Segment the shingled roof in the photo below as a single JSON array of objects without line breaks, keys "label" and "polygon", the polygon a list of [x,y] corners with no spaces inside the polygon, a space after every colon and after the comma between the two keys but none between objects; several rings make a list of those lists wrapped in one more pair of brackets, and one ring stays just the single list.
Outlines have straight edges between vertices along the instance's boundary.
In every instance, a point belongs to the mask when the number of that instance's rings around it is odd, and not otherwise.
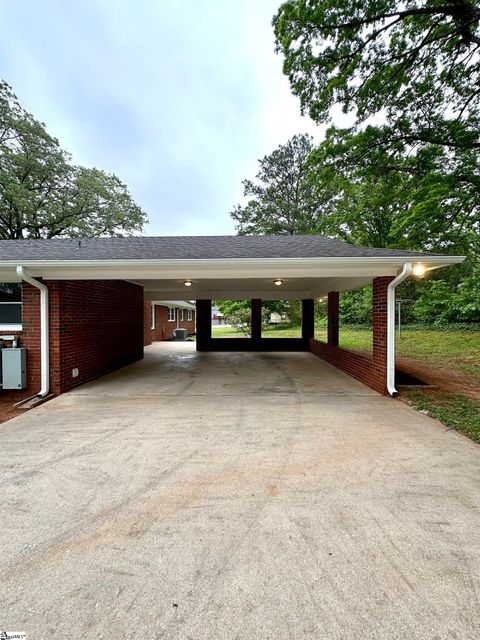
[{"label": "shingled roof", "polygon": [[340,258],[413,256],[424,257],[437,255],[379,248],[360,247],[319,235],[289,236],[175,236],[153,237],[97,238],[37,240],[0,240],[0,261],[16,261],[81,260],[91,261],[114,260],[148,260],[195,259],[199,260],[226,259],[311,258]]}]

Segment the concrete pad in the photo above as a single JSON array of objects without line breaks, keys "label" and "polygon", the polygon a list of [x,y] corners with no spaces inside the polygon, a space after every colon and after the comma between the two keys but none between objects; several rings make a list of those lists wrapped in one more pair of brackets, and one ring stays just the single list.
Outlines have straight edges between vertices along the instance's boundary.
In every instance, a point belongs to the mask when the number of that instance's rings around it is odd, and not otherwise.
[{"label": "concrete pad", "polygon": [[477,640],[480,626],[480,447],[400,402],[380,396],[309,354],[195,354],[191,343],[152,345],[145,361],[75,390],[4,424],[0,430],[0,550],[0,628],[26,631],[29,639],[62,638],[274,639]]},{"label": "concrete pad", "polygon": [[273,353],[269,352],[251,353],[201,353],[195,351],[195,343],[191,342],[154,343],[145,350],[145,359],[94,382],[79,387],[74,393],[85,395],[107,395],[150,396],[193,395],[223,396],[228,395],[268,395],[272,393],[292,395],[312,393],[318,395],[376,395],[374,391],[308,353]]}]

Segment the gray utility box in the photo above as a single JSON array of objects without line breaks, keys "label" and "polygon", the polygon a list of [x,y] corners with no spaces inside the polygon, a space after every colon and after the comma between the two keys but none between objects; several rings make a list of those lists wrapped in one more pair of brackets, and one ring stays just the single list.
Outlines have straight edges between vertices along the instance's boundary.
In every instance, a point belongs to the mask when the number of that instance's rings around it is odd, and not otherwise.
[{"label": "gray utility box", "polygon": [[5,390],[9,390],[22,389],[26,388],[26,347],[20,347],[18,348],[3,348],[1,351],[2,369],[2,388]]},{"label": "gray utility box", "polygon": [[186,329],[182,328],[176,328],[173,332],[175,341],[186,341],[188,336],[188,333]]}]

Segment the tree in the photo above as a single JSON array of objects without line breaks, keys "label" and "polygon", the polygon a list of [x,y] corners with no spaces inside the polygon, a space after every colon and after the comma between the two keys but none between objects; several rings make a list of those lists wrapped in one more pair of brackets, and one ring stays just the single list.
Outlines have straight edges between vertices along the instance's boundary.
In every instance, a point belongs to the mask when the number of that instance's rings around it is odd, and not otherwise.
[{"label": "tree", "polygon": [[38,238],[51,238],[61,236],[89,236],[129,234],[141,231],[146,221],[146,215],[133,200],[127,188],[116,176],[97,169],[92,169],[72,165],[69,156],[60,146],[57,140],[48,134],[44,125],[33,118],[20,104],[9,86],[4,82],[0,82],[0,238],[7,239]]},{"label": "tree", "polygon": [[454,160],[450,150],[440,145],[416,144],[414,151],[411,146],[399,141],[389,149],[380,143],[389,127],[369,127],[353,135],[349,130],[329,129],[325,140],[311,155],[311,171],[315,170],[319,191],[323,182],[330,191],[336,190],[329,221],[329,232],[351,242],[373,246],[430,250],[435,249],[464,251],[480,253],[480,173],[475,149],[456,150]]},{"label": "tree", "polygon": [[[233,301],[231,300],[219,300],[214,302],[219,308],[227,322],[233,326],[247,337],[251,337],[251,300],[245,300]],[[294,326],[300,325],[301,319],[301,309],[300,302],[295,300],[288,301],[274,300],[262,300],[262,308],[261,312],[262,318],[262,327],[267,326],[271,313],[275,312],[288,315],[291,324]]]},{"label": "tree", "polygon": [[300,234],[310,232],[321,227],[324,210],[329,194],[325,191],[319,192],[315,181],[311,179],[308,169],[308,160],[313,147],[312,138],[305,134],[295,136],[284,145],[281,145],[269,155],[259,160],[260,168],[255,181],[247,180],[243,181],[245,197],[250,198],[245,206],[237,205],[230,214],[236,223],[236,229],[240,235],[257,234]]},{"label": "tree", "polygon": [[380,3],[375,0],[337,2],[333,0],[289,0],[282,5],[273,20],[277,49],[284,55],[284,72],[289,77],[293,92],[300,98],[301,106],[317,123],[330,121],[332,106],[338,105],[355,117],[357,126],[374,116],[382,115],[391,126],[383,144],[391,144],[399,140],[408,143],[422,142],[444,146],[451,149],[480,148],[479,133],[480,8],[476,0],[447,0],[443,2],[398,3],[393,0],[385,0]]},{"label": "tree", "polygon": [[215,301],[221,312],[224,316],[225,320],[239,331],[246,337],[251,337],[251,304],[249,300],[242,300],[238,301],[228,300],[222,300],[220,301]]},{"label": "tree", "polygon": [[[284,71],[289,77],[293,92],[300,97],[301,105],[317,122],[329,122],[333,106],[340,106],[354,117],[353,127],[342,130],[332,128],[316,156],[317,174],[322,182],[335,182],[339,198],[333,201],[335,211],[329,220],[344,238],[377,246],[454,249],[460,245],[478,254],[478,237],[480,229],[480,173],[479,169],[480,129],[480,7],[475,0],[448,0],[444,2],[397,3],[392,0],[338,3],[331,0],[289,0],[282,5],[274,19],[277,48],[284,56]],[[326,175],[327,167],[336,169]]]}]

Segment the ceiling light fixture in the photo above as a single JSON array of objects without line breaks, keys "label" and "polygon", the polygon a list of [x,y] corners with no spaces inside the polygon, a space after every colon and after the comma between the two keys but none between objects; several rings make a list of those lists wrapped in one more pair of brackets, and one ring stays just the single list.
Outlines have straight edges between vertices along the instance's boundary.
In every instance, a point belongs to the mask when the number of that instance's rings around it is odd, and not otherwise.
[{"label": "ceiling light fixture", "polygon": [[191,284],[193,284],[191,280],[185,280],[183,284],[185,285],[183,286],[189,287],[193,285]]},{"label": "ceiling light fixture", "polygon": [[420,264],[416,264],[413,268],[413,273],[416,277],[421,278],[423,278],[426,272],[424,265]]},{"label": "ceiling light fixture", "polygon": [[277,280],[274,280],[274,284],[277,286],[281,286],[283,284],[283,280],[279,279],[275,279]]}]

